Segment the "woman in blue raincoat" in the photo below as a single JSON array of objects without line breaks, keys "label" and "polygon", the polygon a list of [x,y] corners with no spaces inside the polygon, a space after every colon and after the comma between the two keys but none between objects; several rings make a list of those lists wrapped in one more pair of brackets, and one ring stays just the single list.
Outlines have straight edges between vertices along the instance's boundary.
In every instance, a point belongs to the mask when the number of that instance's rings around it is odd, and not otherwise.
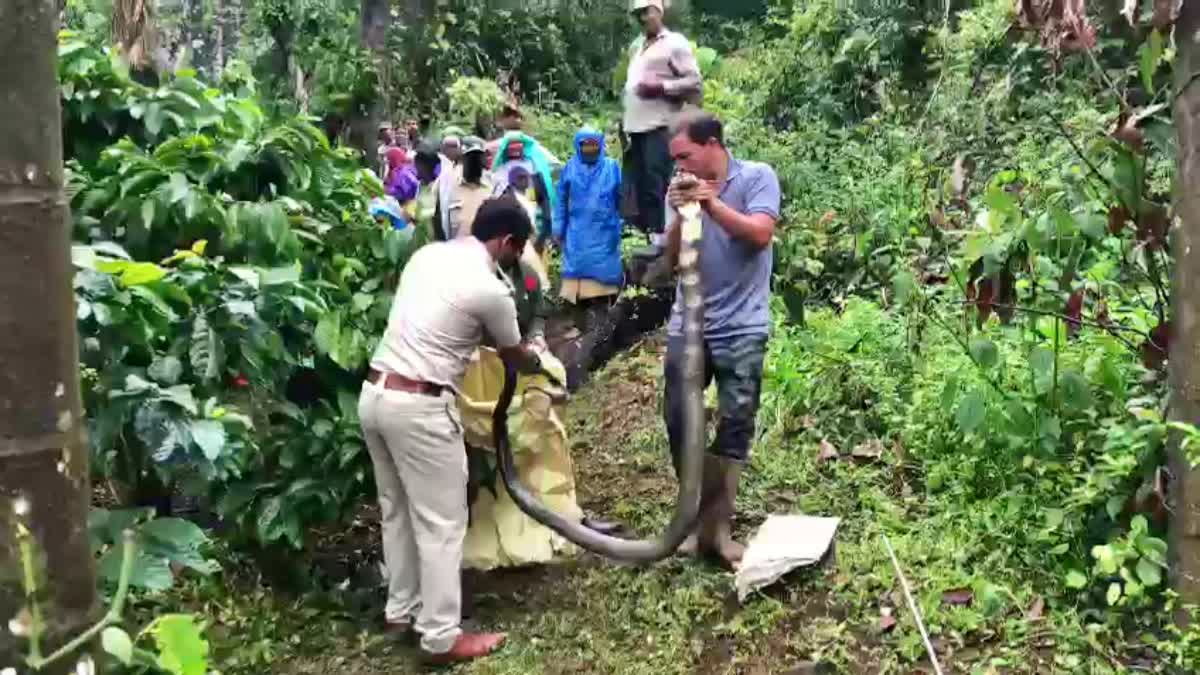
[{"label": "woman in blue raincoat", "polygon": [[[608,348],[613,327],[609,311],[623,284],[623,267],[621,255],[622,218],[619,209],[622,175],[619,163],[605,155],[605,138],[602,132],[585,128],[575,135],[575,154],[568,162],[560,177],[553,234],[563,253],[561,297],[576,307],[575,323],[583,337],[581,367],[585,373],[591,359],[603,359],[601,351]],[[569,372],[569,379],[572,384],[581,373]]]},{"label": "woman in blue raincoat", "polygon": [[619,204],[622,175],[619,163],[605,155],[605,138],[602,132],[584,128],[575,135],[576,154],[570,159],[560,177],[553,234],[563,252],[563,284],[561,294],[566,301],[576,304],[597,298],[609,298],[618,294],[623,280],[623,269],[620,249],[622,221]]}]

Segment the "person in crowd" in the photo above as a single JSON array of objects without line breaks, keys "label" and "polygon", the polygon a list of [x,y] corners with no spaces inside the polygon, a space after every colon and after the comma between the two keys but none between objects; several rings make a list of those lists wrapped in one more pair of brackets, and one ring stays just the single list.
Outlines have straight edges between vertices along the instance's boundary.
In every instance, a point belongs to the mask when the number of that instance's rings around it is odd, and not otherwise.
[{"label": "person in crowd", "polygon": [[642,28],[642,35],[632,44],[623,97],[623,131],[628,137],[625,152],[626,203],[636,207],[636,213],[628,220],[650,236],[654,250],[662,252],[662,236],[667,220],[664,214],[665,195],[673,169],[668,147],[670,137],[668,126],[673,116],[680,111],[684,102],[699,96],[703,86],[698,64],[687,37],[664,26],[663,0],[635,0],[633,11]]},{"label": "person in crowd", "polygon": [[[532,222],[539,224],[542,220],[543,207],[547,204],[546,193],[538,190],[535,186],[535,181],[524,163],[517,162],[509,166],[507,176],[498,191],[494,190],[494,196],[511,199],[525,209]],[[522,258],[528,268],[538,271],[544,287],[549,287],[549,278],[546,269],[546,264],[541,255],[544,250],[544,243],[550,236],[549,230],[541,231],[535,226],[537,243],[531,241]]]},{"label": "person in crowd", "polygon": [[526,208],[535,224],[539,222],[539,204],[544,202],[544,197],[539,198],[538,191],[534,186],[533,177],[528,168],[523,163],[515,162],[508,166],[507,173],[507,184],[504,190],[504,194],[516,199]]},{"label": "person in crowd", "polygon": [[410,205],[411,220],[429,241],[446,241],[446,220],[440,210],[441,202],[445,199],[443,178],[449,180],[453,173],[453,168],[449,161],[430,142],[421,142],[418,146],[414,163],[419,185],[416,197]]},{"label": "person in crowd", "polygon": [[454,238],[451,228],[449,210],[454,198],[454,193],[462,174],[462,137],[464,133],[458,127],[450,126],[443,131],[442,139],[440,145],[440,158],[442,169],[438,178],[438,196],[437,209],[439,221],[443,234],[448,238]]},{"label": "person in crowd", "polygon": [[395,133],[390,123],[385,122],[380,125],[378,132],[377,163],[377,174],[381,181],[386,182],[388,180],[390,165],[387,155],[388,151],[396,146],[396,142]]},{"label": "person in crowd", "polygon": [[464,153],[463,142],[463,138],[466,134],[458,127],[451,126],[444,129],[441,145],[441,153],[455,165],[459,165],[462,159]]},{"label": "person in crowd", "polygon": [[[537,231],[536,249],[540,254],[551,234],[553,217],[556,209],[557,197],[553,189],[552,167],[548,154],[537,141],[522,132],[514,131],[506,134],[502,139],[492,168],[501,179],[497,181],[497,193],[503,193],[511,190],[513,177],[520,181],[525,173],[531,178],[529,188],[516,187],[512,192],[528,196],[538,209],[535,224]],[[514,173],[513,168],[523,169]]]},{"label": "person in crowd", "polygon": [[446,205],[448,217],[447,237],[452,238],[470,236],[472,223],[481,205],[492,193],[493,187],[487,167],[483,140],[477,137],[468,136],[463,139],[462,171],[451,192],[450,198]]},{"label": "person in crowd", "polygon": [[510,290],[496,275],[499,266],[512,264],[524,248],[533,229],[524,211],[509,200],[494,200],[481,207],[471,237],[431,244],[417,250],[403,270],[384,335],[371,360],[359,401],[359,416],[373,467],[382,515],[382,535],[388,590],[385,617],[390,632],[420,635],[420,644],[431,664],[448,664],[476,659],[494,651],[506,640],[503,634],[467,633],[460,628],[462,603],[460,569],[468,518],[467,465],[463,426],[455,400],[469,362],[487,332],[501,359],[527,374],[544,372],[537,353],[521,342],[516,307]]},{"label": "person in crowd", "polygon": [[[699,178],[701,185],[687,190],[673,184],[669,191],[667,260],[678,261],[682,220],[675,210],[687,202],[698,202],[702,210],[702,240],[698,243],[703,287],[705,386],[715,377],[718,390],[718,415],[716,435],[705,461],[698,536],[685,543],[684,551],[695,550],[710,555],[729,568],[737,568],[745,548],[732,537],[732,520],[740,473],[749,456],[754,437],[764,361],[770,328],[769,297],[773,261],[772,242],[780,211],[781,191],[775,171],[765,164],[737,159],[725,148],[722,122],[709,113],[692,112],[682,115],[673,126],[669,152],[679,168]],[[677,296],[668,327],[668,347],[665,366],[665,414],[672,457],[678,470],[683,431],[685,384],[681,294]]]},{"label": "person in crowd", "polygon": [[585,334],[597,322],[588,318],[599,312],[606,312],[613,299],[619,294],[623,280],[623,268],[620,249],[622,222],[619,208],[622,173],[618,163],[605,155],[606,144],[603,132],[587,128],[579,130],[574,139],[576,153],[568,162],[560,177],[553,235],[563,253],[561,298],[579,309],[575,325]]},{"label": "person in crowd", "polygon": [[410,153],[414,152],[421,143],[421,126],[419,120],[415,117],[409,117],[405,123],[403,138],[399,139]]},{"label": "person in crowd", "polygon": [[384,180],[385,192],[402,205],[407,204],[416,198],[420,185],[418,177],[413,163],[409,161],[406,151],[402,147],[394,146],[387,149],[386,158],[388,168]]}]

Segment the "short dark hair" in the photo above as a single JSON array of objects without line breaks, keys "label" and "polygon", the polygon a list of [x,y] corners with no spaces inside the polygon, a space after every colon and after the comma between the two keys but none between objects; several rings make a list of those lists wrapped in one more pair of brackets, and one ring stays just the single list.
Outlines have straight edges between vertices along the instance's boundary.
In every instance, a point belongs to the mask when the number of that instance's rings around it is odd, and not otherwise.
[{"label": "short dark hair", "polygon": [[705,144],[710,140],[715,140],[724,147],[724,137],[723,124],[714,114],[698,109],[681,111],[674,121],[671,127],[672,133],[676,135],[683,133],[694,143],[701,145]]},{"label": "short dark hair", "polygon": [[433,145],[433,143],[427,139],[423,139],[417,143],[415,150],[414,162],[423,162],[430,166],[436,165],[440,162],[439,149]]},{"label": "short dark hair", "polygon": [[476,215],[471,230],[474,237],[484,243],[500,237],[510,236],[519,243],[523,244],[528,241],[532,233],[533,226],[527,211],[517,200],[511,197],[500,197],[485,200]]},{"label": "short dark hair", "polygon": [[463,170],[463,177],[466,182],[472,184],[480,184],[485,168],[485,158],[483,152],[466,152],[462,160]]}]

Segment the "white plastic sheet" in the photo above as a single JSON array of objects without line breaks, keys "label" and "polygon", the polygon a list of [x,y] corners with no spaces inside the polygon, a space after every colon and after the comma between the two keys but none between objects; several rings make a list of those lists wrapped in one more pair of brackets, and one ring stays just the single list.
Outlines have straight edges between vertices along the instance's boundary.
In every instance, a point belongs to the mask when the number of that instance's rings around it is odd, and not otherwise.
[{"label": "white plastic sheet", "polygon": [[750,541],[735,578],[735,584],[740,603],[752,592],[772,584],[794,569],[815,564],[822,559],[832,544],[840,519],[799,515],[772,515],[763,523]]}]

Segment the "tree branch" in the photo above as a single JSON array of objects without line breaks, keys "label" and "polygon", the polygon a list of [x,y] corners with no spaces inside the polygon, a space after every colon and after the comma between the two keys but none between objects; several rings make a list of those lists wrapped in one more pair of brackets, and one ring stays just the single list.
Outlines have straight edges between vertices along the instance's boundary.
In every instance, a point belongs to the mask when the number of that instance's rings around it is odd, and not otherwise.
[{"label": "tree branch", "polygon": [[[992,307],[1010,310],[1023,313],[1056,318],[1071,323],[1101,329],[1119,340],[1131,349],[1136,351],[1139,347],[1121,336],[1119,332],[1133,333],[1148,340],[1153,340],[1148,334],[1136,329],[1112,323],[1104,324],[1082,318],[1077,319],[1060,313],[1016,305],[996,303],[992,303]],[[975,301],[966,300],[960,301],[959,305],[976,305]]]}]

